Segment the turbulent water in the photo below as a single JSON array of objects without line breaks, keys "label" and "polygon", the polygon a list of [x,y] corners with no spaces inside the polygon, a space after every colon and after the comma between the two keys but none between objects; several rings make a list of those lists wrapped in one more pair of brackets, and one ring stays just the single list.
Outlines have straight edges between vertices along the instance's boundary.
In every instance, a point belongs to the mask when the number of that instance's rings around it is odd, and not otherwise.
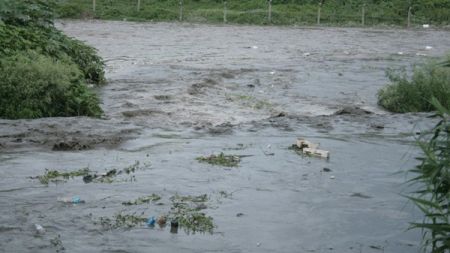
[{"label": "turbulent water", "polygon": [[[420,154],[414,143],[416,133],[433,125],[434,121],[423,114],[390,114],[376,106],[376,92],[388,82],[385,74],[386,68],[404,68],[450,51],[450,32],[434,30],[225,26],[186,24],[83,21],[63,21],[57,25],[67,33],[97,48],[106,61],[108,84],[97,89],[106,115],[101,119],[79,117],[30,120],[0,120],[0,252],[74,252],[418,252],[421,231],[407,231],[408,223],[420,219],[420,213],[400,195],[408,192],[405,173],[396,173],[416,165],[415,157]],[[106,229],[95,222],[122,212],[155,217],[170,211],[170,197],[175,194],[186,195],[207,194],[210,199],[206,213],[213,218],[216,226],[213,233],[170,233],[168,228],[149,228],[144,225],[129,229]],[[140,161],[139,170],[111,183],[84,183],[79,177],[46,186],[31,177],[43,174],[47,168],[68,171],[86,167],[99,172],[131,165]],[[332,154],[329,160],[303,157],[288,149],[299,137],[316,142]],[[244,156],[238,168],[227,168],[197,162],[196,157],[221,153]],[[161,205],[122,206],[123,202],[153,193],[162,196]],[[58,203],[60,196],[79,196],[87,203],[74,205]],[[34,224],[41,224],[46,232],[38,235]]]}]

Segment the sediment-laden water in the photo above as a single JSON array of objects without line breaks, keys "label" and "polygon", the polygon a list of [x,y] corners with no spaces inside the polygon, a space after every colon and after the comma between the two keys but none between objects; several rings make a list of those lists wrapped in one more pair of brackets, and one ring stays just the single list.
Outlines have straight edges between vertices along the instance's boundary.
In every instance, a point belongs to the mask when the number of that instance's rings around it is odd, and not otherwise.
[{"label": "sediment-laden water", "polygon": [[[102,119],[78,118],[47,118],[35,120],[0,120],[0,252],[50,252],[64,249],[68,252],[390,252],[417,252],[421,238],[420,231],[407,231],[408,223],[421,218],[420,213],[400,195],[408,192],[405,173],[396,173],[418,164],[414,158],[421,153],[414,144],[415,134],[435,124],[426,114],[391,114],[376,106],[376,92],[388,82],[385,73],[387,68],[407,68],[430,57],[442,55],[450,49],[450,32],[435,30],[229,26],[166,23],[143,23],[88,21],[63,21],[57,25],[68,34],[95,46],[106,61],[108,84],[98,89],[105,115]],[[117,213],[157,216],[171,211],[170,196],[207,194],[209,198],[206,214],[214,218],[214,233],[170,233],[170,226],[150,228],[143,224],[133,228],[106,229],[95,222],[102,217],[111,217]],[[41,175],[48,169],[68,171],[86,167],[98,173],[127,167],[138,161],[140,166],[133,174],[122,175],[110,183],[86,183],[79,177],[47,186],[30,177]],[[328,160],[300,156],[288,148],[300,137],[319,143],[321,148],[330,151],[332,157]],[[221,152],[243,156],[239,167],[229,168],[199,163],[195,158]],[[163,198],[158,202],[126,207],[120,203],[155,193]],[[87,203],[74,205],[57,202],[60,196],[79,196]],[[43,225],[46,233],[37,235],[34,224]]]}]

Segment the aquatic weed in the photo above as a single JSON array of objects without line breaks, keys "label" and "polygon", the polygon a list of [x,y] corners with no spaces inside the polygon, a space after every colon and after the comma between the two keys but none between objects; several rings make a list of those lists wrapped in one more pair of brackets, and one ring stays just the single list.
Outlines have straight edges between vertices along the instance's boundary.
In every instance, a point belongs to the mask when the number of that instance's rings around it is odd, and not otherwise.
[{"label": "aquatic weed", "polygon": [[[86,183],[90,183],[92,182],[99,183],[113,183],[118,175],[125,174],[129,174],[133,173],[138,169],[140,168],[140,163],[141,162],[137,161],[135,163],[129,166],[119,170],[120,169],[111,169],[106,172],[101,174],[93,173],[88,174],[83,177],[83,181]],[[133,174],[129,179],[129,181],[137,181],[134,175]],[[124,179],[124,181],[128,181],[127,179]]]},{"label": "aquatic weed", "polygon": [[44,174],[45,175],[40,175],[36,177],[32,177],[33,179],[36,178],[43,184],[47,184],[50,182],[64,181],[70,178],[71,178],[88,175],[90,171],[89,168],[84,168],[75,171],[65,172],[61,172],[57,170],[46,170]]},{"label": "aquatic weed", "polygon": [[140,205],[145,203],[154,202],[155,202],[161,199],[161,197],[160,196],[156,194],[152,194],[152,195],[141,197],[133,201],[123,202],[122,201],[122,205]]},{"label": "aquatic weed", "polygon": [[205,157],[200,157],[196,158],[199,162],[206,163],[213,165],[218,165],[228,167],[237,167],[239,164],[241,160],[239,156],[235,155],[226,155],[223,153],[218,154],[220,155],[213,155],[215,154]]},{"label": "aquatic weed", "polygon": [[193,233],[199,232],[203,233],[207,232],[212,233],[214,228],[216,227],[213,221],[213,218],[200,211],[207,208],[206,202],[208,201],[208,196],[205,194],[201,195],[195,196],[185,196],[175,195],[170,198],[172,202],[172,206],[168,216],[169,220],[175,221],[188,233],[192,232]]},{"label": "aquatic weed", "polygon": [[109,230],[113,229],[122,228],[132,228],[143,224],[147,222],[148,219],[142,216],[140,216],[133,214],[124,214],[120,213],[115,215],[111,218],[107,217],[100,217],[98,221],[94,221],[94,225],[100,225],[104,228]]}]

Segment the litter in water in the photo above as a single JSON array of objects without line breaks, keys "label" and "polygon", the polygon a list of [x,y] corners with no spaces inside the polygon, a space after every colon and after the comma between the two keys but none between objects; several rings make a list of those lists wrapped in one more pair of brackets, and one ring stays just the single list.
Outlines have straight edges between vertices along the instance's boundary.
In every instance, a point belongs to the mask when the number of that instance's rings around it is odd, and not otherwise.
[{"label": "litter in water", "polygon": [[46,231],[45,230],[42,225],[38,224],[34,224],[34,226],[35,230],[38,235],[42,235],[45,234]]},{"label": "litter in water", "polygon": [[84,199],[83,201],[79,196],[74,196],[72,197],[58,197],[57,200],[59,202],[65,203],[69,203],[76,204],[85,203]]},{"label": "litter in water", "polygon": [[319,145],[303,139],[297,139],[297,140],[296,144],[293,144],[291,148],[295,150],[299,153],[306,155],[311,156],[322,158],[329,159],[330,156],[329,151],[322,150],[318,149]]}]

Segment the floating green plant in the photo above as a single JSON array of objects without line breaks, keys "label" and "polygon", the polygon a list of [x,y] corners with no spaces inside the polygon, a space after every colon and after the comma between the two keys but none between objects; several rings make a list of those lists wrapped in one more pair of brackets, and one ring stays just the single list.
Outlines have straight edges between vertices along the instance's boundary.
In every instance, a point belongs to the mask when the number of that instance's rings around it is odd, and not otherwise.
[{"label": "floating green plant", "polygon": [[220,155],[213,155],[215,154],[205,157],[198,157],[197,159],[199,162],[213,164],[211,165],[216,165],[228,167],[235,167],[239,165],[240,161],[241,161],[240,156],[232,155],[226,155],[223,153],[218,154]]},{"label": "floating green plant", "polygon": [[206,215],[202,210],[207,208],[206,202],[208,201],[208,196],[205,194],[197,196],[182,196],[176,195],[171,197],[172,205],[171,210],[168,215],[169,219],[176,222],[188,233],[193,232],[191,233],[199,232],[203,233],[207,232],[212,233],[215,226],[214,222],[212,217]]},{"label": "floating green plant", "polygon": [[152,195],[141,197],[133,201],[123,202],[122,205],[139,205],[152,202],[155,202],[161,199],[161,197],[159,195],[153,194]]},{"label": "floating green plant", "polygon": [[57,170],[46,170],[46,172],[42,175],[36,177],[32,177],[33,179],[36,178],[43,184],[48,184],[49,182],[66,181],[67,179],[82,176],[88,175],[90,171],[89,170],[88,168],[84,168],[75,171],[65,172],[61,172]]}]

